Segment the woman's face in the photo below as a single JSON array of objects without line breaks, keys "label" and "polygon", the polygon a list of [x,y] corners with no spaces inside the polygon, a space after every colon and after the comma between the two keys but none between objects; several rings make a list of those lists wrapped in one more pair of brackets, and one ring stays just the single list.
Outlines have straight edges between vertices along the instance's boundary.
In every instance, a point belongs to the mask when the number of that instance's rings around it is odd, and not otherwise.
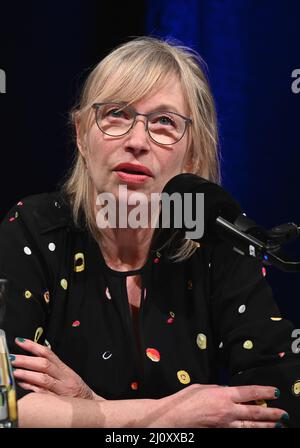
[{"label": "woman's face", "polygon": [[[145,128],[145,117],[137,116],[135,125],[128,134],[117,138],[105,134],[100,131],[95,121],[81,140],[78,136],[78,146],[86,161],[88,171],[94,186],[96,195],[105,192],[113,193],[118,198],[118,185],[126,185],[128,193],[133,192],[141,192],[150,197],[150,193],[160,193],[167,181],[184,170],[185,157],[188,147],[188,131],[178,143],[166,146],[160,145],[151,140]],[[187,117],[189,112],[179,80],[173,75],[163,86],[152,94],[136,102],[131,106],[137,111],[144,114],[156,111],[165,110],[176,112]],[[139,178],[127,176],[116,168],[121,163],[129,163],[146,167],[152,175],[146,175]]]}]

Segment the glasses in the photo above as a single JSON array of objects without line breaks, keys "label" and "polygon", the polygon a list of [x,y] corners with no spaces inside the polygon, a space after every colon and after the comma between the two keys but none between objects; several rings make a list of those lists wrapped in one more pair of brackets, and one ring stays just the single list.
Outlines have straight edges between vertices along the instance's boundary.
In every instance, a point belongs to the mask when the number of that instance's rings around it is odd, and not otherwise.
[{"label": "glasses", "polygon": [[150,138],[156,143],[163,145],[171,145],[176,143],[182,139],[186,131],[188,125],[192,123],[191,119],[174,112],[162,111],[158,111],[147,114],[138,113],[130,106],[125,105],[121,103],[94,103],[92,107],[95,109],[95,117],[98,128],[105,134],[114,137],[119,137],[129,133],[134,126],[136,121],[136,117],[140,115],[145,117],[145,129],[148,133]]}]

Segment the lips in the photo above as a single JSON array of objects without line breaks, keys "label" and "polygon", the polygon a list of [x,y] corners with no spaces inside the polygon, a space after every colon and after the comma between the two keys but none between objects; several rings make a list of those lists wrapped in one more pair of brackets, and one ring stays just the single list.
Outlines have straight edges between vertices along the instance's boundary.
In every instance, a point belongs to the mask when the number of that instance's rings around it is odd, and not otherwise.
[{"label": "lips", "polygon": [[144,166],[139,164],[125,163],[121,163],[114,168],[113,171],[123,172],[124,173],[136,175],[141,175],[145,176],[153,177],[153,173],[148,168]]}]

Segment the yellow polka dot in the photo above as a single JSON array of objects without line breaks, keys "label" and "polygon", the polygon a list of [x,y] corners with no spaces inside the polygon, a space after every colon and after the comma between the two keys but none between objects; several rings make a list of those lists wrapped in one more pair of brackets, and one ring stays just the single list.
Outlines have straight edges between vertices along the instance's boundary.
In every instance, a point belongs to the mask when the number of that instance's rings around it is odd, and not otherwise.
[{"label": "yellow polka dot", "polygon": [[252,349],[253,347],[253,342],[250,340],[246,340],[243,345],[244,348],[247,349]]},{"label": "yellow polka dot", "polygon": [[294,396],[299,397],[300,395],[300,380],[297,380],[292,386],[292,392]]},{"label": "yellow polka dot", "polygon": [[60,283],[63,289],[66,290],[67,290],[68,286],[68,283],[66,279],[62,279]]},{"label": "yellow polka dot", "polygon": [[174,318],[175,317],[175,313],[171,311],[169,313],[172,318]]},{"label": "yellow polka dot", "polygon": [[256,405],[264,407],[267,407],[268,406],[266,401],[262,399],[260,400],[255,400]]},{"label": "yellow polka dot", "polygon": [[280,321],[283,319],[280,317],[271,317],[271,320],[274,321]]},{"label": "yellow polka dot", "polygon": [[190,377],[188,373],[189,372],[183,371],[185,370],[181,370],[177,372],[177,377],[179,381],[183,384],[189,384],[191,380],[190,381]]},{"label": "yellow polka dot", "polygon": [[84,253],[76,253],[74,257],[74,271],[76,272],[80,272],[84,271],[85,267]]},{"label": "yellow polka dot", "polygon": [[24,295],[26,299],[30,299],[32,297],[32,293],[28,290],[26,290],[24,294]]},{"label": "yellow polka dot", "polygon": [[156,251],[156,255],[159,259],[161,257],[161,253],[158,251]]},{"label": "yellow polka dot", "polygon": [[38,327],[35,333],[34,340],[34,342],[38,342],[38,341],[40,338],[43,332],[43,328],[42,327]]},{"label": "yellow polka dot", "polygon": [[207,338],[205,334],[199,333],[197,336],[196,342],[199,348],[202,350],[207,348]]},{"label": "yellow polka dot", "polygon": [[14,217],[17,218],[18,218],[19,214],[16,210]]}]

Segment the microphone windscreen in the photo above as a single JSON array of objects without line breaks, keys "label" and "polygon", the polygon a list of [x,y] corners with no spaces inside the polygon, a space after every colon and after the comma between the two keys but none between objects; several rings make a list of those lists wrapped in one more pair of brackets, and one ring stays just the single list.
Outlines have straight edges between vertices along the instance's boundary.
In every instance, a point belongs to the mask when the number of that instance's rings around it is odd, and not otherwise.
[{"label": "microphone windscreen", "polygon": [[[195,219],[196,202],[197,198],[196,193],[204,193],[204,216],[200,218],[204,220],[204,232],[203,237],[199,240],[211,243],[219,239],[217,233],[215,223],[216,220],[219,216],[233,223],[242,212],[241,208],[235,199],[223,188],[219,185],[208,181],[194,174],[188,173],[184,173],[171,178],[164,188],[162,192],[171,195],[174,193],[179,193],[184,201],[184,193],[192,193],[192,209],[193,219]],[[182,221],[184,225],[184,216]],[[184,231],[188,230],[183,227]],[[185,210],[183,206],[183,214]]]}]

